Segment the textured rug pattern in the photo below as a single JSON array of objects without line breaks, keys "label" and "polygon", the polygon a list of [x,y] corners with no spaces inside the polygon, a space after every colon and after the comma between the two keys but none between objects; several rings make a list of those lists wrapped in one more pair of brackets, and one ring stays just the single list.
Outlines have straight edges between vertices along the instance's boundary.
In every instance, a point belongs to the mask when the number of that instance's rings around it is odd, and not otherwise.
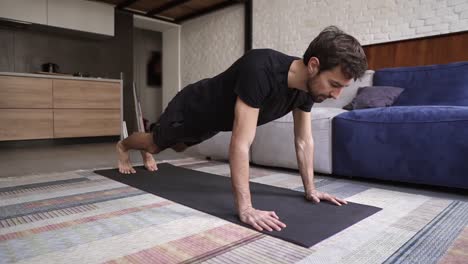
[{"label": "textured rug pattern", "polygon": [[[321,190],[345,198],[349,201],[384,208],[377,213],[308,249],[251,230],[108,179],[89,170],[18,177],[0,179],[0,263],[324,263],[468,263],[468,203],[365,186],[357,182],[316,175],[316,186]],[[302,191],[302,181],[297,171],[251,166],[251,181]],[[225,162],[200,160],[192,158],[182,160],[164,161],[179,166],[229,177],[229,164]]]}]

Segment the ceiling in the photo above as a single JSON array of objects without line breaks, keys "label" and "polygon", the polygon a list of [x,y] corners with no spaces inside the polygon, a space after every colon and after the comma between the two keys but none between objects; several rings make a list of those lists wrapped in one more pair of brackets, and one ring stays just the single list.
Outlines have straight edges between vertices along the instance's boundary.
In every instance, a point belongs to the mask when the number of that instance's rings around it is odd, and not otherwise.
[{"label": "ceiling", "polygon": [[183,21],[209,13],[235,4],[244,3],[246,0],[93,0],[97,2],[102,2],[114,5],[116,9],[123,10],[137,14],[179,24]]}]

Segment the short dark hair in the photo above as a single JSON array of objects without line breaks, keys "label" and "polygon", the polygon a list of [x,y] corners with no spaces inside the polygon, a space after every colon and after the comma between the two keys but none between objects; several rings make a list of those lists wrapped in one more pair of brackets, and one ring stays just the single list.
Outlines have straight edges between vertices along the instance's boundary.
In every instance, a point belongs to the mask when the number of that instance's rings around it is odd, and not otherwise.
[{"label": "short dark hair", "polygon": [[340,64],[343,73],[348,78],[352,78],[355,80],[363,76],[368,66],[366,56],[360,43],[352,36],[345,33],[336,26],[329,26],[324,29],[310,44],[304,54],[303,59],[304,64],[307,65],[311,57],[317,57],[320,62],[320,66],[319,71],[323,71],[330,70]]}]

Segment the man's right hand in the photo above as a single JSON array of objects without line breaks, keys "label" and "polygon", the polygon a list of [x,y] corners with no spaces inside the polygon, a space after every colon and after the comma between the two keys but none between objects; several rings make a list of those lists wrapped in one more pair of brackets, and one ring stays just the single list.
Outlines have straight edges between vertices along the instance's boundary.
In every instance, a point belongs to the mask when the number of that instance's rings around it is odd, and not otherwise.
[{"label": "man's right hand", "polygon": [[274,211],[265,211],[254,209],[256,208],[249,207],[248,209],[242,210],[239,214],[240,220],[244,223],[248,224],[252,226],[259,231],[263,231],[265,229],[272,232],[274,228],[277,231],[281,231],[281,229],[287,227],[284,223],[279,220],[279,218]]}]

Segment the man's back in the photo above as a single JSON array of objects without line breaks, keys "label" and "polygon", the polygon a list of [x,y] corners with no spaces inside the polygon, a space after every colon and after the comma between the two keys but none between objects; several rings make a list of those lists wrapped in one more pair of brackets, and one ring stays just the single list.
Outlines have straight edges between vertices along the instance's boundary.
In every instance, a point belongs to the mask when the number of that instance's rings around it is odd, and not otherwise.
[{"label": "man's back", "polygon": [[260,108],[259,116],[257,125],[262,125],[283,116],[298,106],[305,111],[309,111],[313,103],[312,98],[305,92],[295,89],[288,88],[288,73],[291,63],[299,58],[290,56],[270,49],[259,49],[249,51],[224,72],[212,78],[202,80],[188,86],[180,92],[183,99],[185,119],[194,125],[203,126],[208,130],[221,131],[228,131],[232,130],[234,115],[234,108],[237,96],[249,105],[256,108]]}]

